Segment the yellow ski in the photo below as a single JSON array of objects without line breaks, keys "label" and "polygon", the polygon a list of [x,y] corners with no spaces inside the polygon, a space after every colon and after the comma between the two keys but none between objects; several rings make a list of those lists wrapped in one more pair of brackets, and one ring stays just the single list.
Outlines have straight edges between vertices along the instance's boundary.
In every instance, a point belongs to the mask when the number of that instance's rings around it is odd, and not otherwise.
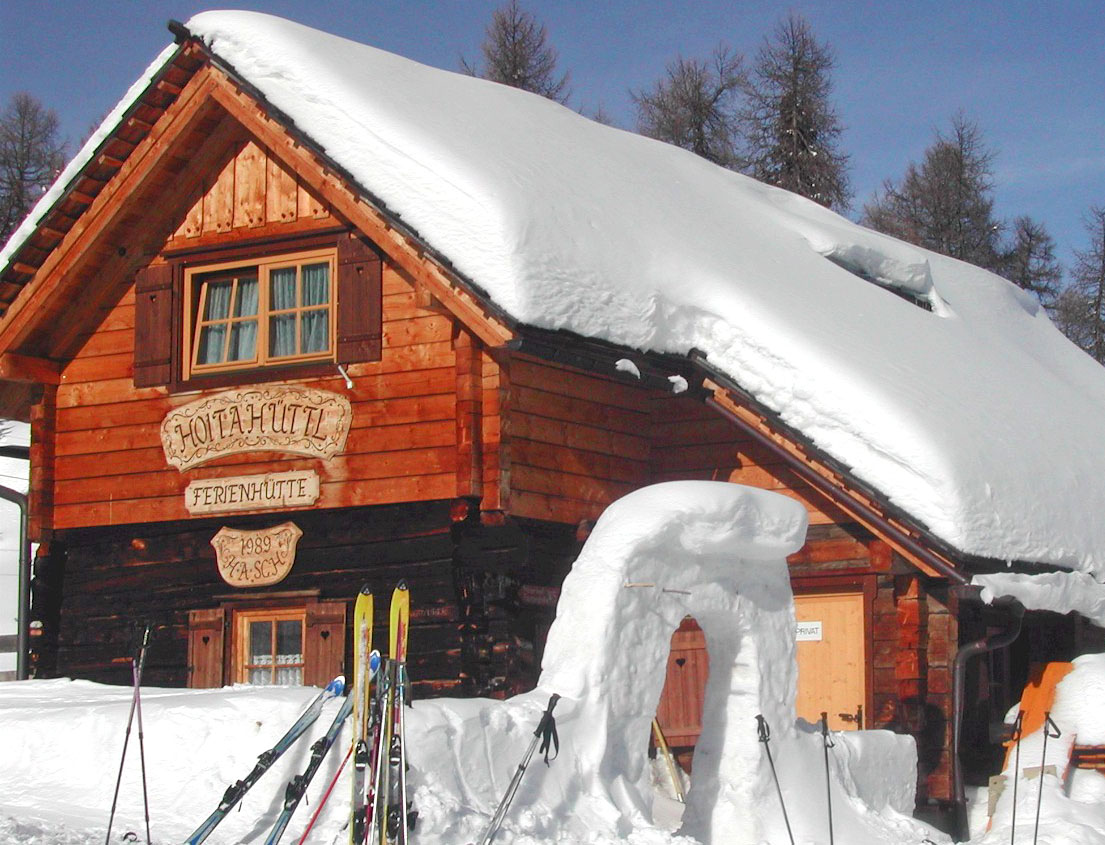
[{"label": "yellow ski", "polygon": [[369,728],[369,688],[370,684],[369,657],[371,650],[374,605],[372,592],[364,585],[356,598],[353,624],[354,650],[352,718],[353,731],[352,744],[354,765],[352,781],[352,793],[350,831],[350,845],[363,845],[365,836],[365,785],[368,756],[367,736]]}]

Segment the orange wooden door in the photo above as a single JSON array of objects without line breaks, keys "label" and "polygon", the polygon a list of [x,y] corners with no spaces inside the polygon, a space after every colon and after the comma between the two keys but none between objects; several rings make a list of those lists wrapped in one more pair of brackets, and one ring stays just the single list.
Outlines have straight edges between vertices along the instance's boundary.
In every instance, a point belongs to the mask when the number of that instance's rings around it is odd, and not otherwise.
[{"label": "orange wooden door", "polygon": [[701,731],[704,694],[708,670],[708,656],[703,632],[692,618],[688,617],[672,636],[670,653],[667,665],[665,684],[657,711],[657,717],[669,745],[673,747],[689,747],[695,744]]},{"label": "orange wooden door", "polygon": [[797,715],[811,722],[819,722],[821,711],[827,711],[830,730],[847,730],[862,727],[862,710],[866,697],[864,598],[863,593],[800,594],[794,597],[798,631],[797,654],[798,672]]}]

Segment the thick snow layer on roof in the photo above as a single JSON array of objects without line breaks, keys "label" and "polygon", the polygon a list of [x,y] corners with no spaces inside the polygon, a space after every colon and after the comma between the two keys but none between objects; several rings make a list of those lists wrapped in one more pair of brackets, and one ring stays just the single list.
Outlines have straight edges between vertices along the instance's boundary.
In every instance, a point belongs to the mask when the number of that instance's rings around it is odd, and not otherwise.
[{"label": "thick snow layer on roof", "polygon": [[682,353],[696,347],[744,388],[944,540],[966,553],[1105,571],[1105,371],[1062,338],[1032,297],[984,271],[866,230],[804,199],[715,166],[687,152],[593,122],[547,99],[463,75],[445,72],[274,17],[247,12],[207,12],[192,18],[187,26],[331,158],[516,319],[536,326],[565,329],[642,349]]},{"label": "thick snow layer on roof", "polygon": [[[568,330],[643,349],[683,353],[697,347],[746,389],[942,538],[965,552],[1005,559],[1024,559],[1105,570],[1105,371],[1062,338],[1033,298],[987,272],[868,231],[800,197],[731,173],[682,150],[593,122],[549,100],[490,82],[430,68],[366,46],[258,13],[210,12],[195,16],[187,26],[346,170],[519,321]],[[931,312],[860,275],[925,300]]]},{"label": "thick snow layer on roof", "polygon": [[977,575],[972,578],[972,584],[982,587],[981,597],[984,602],[991,603],[998,597],[1008,596],[1018,599],[1028,610],[1045,610],[1064,614],[1076,611],[1098,627],[1105,627],[1105,586],[1086,573],[1076,572],[1054,572],[1035,575],[1016,573],[1002,573]]}]

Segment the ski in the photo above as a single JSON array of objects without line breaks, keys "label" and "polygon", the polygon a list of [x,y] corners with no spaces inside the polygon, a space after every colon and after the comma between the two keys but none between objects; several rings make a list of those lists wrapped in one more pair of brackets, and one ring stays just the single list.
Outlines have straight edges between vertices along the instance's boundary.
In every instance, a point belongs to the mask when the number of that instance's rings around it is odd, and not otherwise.
[{"label": "ski", "polygon": [[244,778],[228,787],[214,812],[184,841],[184,845],[198,845],[204,841],[247,792],[291,745],[304,734],[317,719],[325,703],[335,697],[341,694],[344,688],[344,676],[337,676],[318,695],[275,745],[261,754],[252,771]]},{"label": "ski", "polygon": [[373,702],[373,709],[376,715],[371,745],[370,768],[371,775],[366,811],[368,825],[367,838],[368,845],[378,845],[380,840],[379,836],[381,808],[386,801],[380,800],[386,788],[386,748],[389,722],[387,704],[391,689],[391,660],[387,660],[378,675]]},{"label": "ski", "polygon": [[[310,758],[303,772],[293,777],[286,787],[283,808],[265,841],[265,845],[276,845],[279,841],[310,784],[325,758],[333,746],[354,705],[353,696],[349,695],[343,702],[326,733],[312,745]],[[369,680],[378,671],[381,661],[378,651],[372,651],[369,660]]]},{"label": "ski", "polygon": [[352,720],[353,776],[351,780],[352,793],[349,830],[349,845],[363,845],[365,833],[365,790],[366,770],[369,753],[367,742],[369,723],[369,696],[370,682],[368,660],[370,655],[374,605],[372,593],[365,584],[357,597],[354,614],[354,681],[352,695]]},{"label": "ski", "polygon": [[390,611],[388,676],[386,693],[380,703],[383,723],[375,753],[377,757],[376,777],[381,784],[378,790],[374,791],[372,813],[379,837],[379,845],[406,845],[411,814],[408,809],[406,790],[406,756],[403,708],[409,696],[406,669],[406,657],[409,623],[409,591],[405,582],[401,582],[393,592]]}]

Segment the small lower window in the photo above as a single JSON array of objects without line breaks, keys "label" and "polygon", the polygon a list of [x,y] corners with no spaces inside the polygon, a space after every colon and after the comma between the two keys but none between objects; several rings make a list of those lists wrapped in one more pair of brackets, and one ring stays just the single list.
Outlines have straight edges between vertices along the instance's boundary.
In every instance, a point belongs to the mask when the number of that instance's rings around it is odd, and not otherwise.
[{"label": "small lower window", "polygon": [[304,685],[304,645],[305,609],[281,609],[283,610],[239,611],[235,613],[237,642],[235,675],[237,682],[253,685]]}]

